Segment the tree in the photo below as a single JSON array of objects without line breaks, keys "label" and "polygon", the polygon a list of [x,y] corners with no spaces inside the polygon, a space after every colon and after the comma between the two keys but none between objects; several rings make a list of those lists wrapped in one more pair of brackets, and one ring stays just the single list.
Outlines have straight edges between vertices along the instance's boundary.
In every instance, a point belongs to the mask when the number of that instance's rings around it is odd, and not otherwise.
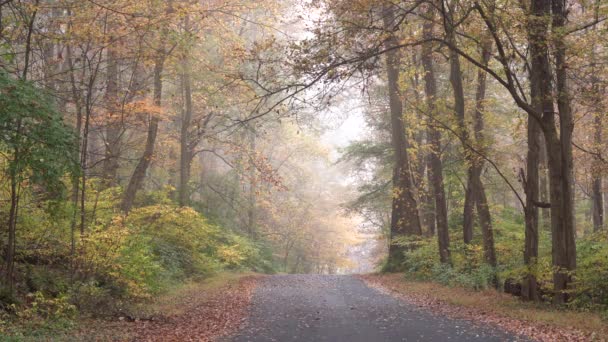
[{"label": "tree", "polygon": [[[441,152],[441,134],[432,118],[437,118],[438,114],[437,99],[437,87],[432,55],[433,45],[430,41],[423,44],[421,61],[424,72],[425,92],[427,104],[427,133],[430,142],[429,167],[429,178],[431,182],[431,187],[435,200],[435,205],[437,225],[437,232],[440,260],[444,263],[451,263],[449,234],[448,225],[448,215],[443,176],[443,166],[440,154]],[[423,23],[423,39],[430,40],[433,34],[433,20]],[[435,16],[435,10],[430,4],[426,10],[427,17],[432,18]]]},{"label": "tree", "polygon": [[[404,122],[404,116],[399,87],[399,73],[400,59],[399,52],[395,50],[387,52],[386,61],[386,70],[388,82],[389,100],[391,123],[391,139],[395,156],[394,160],[393,183],[393,199],[391,219],[391,241],[398,236],[422,235],[417,203],[414,194],[413,182],[411,178],[409,157],[407,151],[409,145]],[[395,17],[393,13],[395,9],[391,6],[385,6],[382,11],[384,28],[390,36],[386,41],[386,49],[393,49],[397,44],[397,38],[394,33],[399,28],[395,26]],[[391,242],[387,264],[387,269],[396,270],[400,268],[404,257],[404,248]]]},{"label": "tree", "polygon": [[[128,213],[132,207],[137,193],[142,187],[148,169],[153,157],[157,138],[160,118],[158,113],[148,113],[147,118],[148,123],[146,140],[144,150],[135,168],[127,186],[121,205],[122,212]],[[153,103],[155,110],[160,111],[162,107],[163,81],[163,74],[169,48],[167,41],[167,36],[169,33],[169,28],[165,26],[158,34],[157,45],[154,52],[153,91]],[[173,13],[172,1],[169,1],[164,10],[164,15],[169,16]]]},{"label": "tree", "polygon": [[[491,218],[484,187],[481,181],[481,173],[483,165],[471,149],[473,139],[481,144],[483,137],[483,103],[485,99],[486,76],[483,70],[478,71],[478,83],[476,92],[474,117],[475,125],[473,138],[469,132],[466,118],[465,97],[462,79],[463,74],[461,68],[460,57],[455,49],[449,49],[450,71],[450,82],[452,86],[458,131],[463,144],[465,161],[469,164],[467,169],[468,180],[465,195],[463,218],[463,236],[465,244],[471,243],[473,235],[473,207],[476,206],[480,220],[483,238],[484,256],[487,263],[493,267],[497,266],[496,256]],[[458,48],[458,43],[456,37],[456,19],[454,13],[456,6],[455,2],[446,4],[442,1],[441,6],[446,37],[451,46]],[[480,48],[481,62],[482,66],[487,67],[490,58],[492,43],[486,32],[483,36]]]},{"label": "tree", "polygon": [[5,172],[8,176],[10,185],[10,207],[7,225],[8,235],[5,248],[5,256],[4,279],[6,285],[12,290],[13,286],[13,276],[16,251],[16,232],[18,220],[18,212],[23,186],[26,181],[43,186],[50,194],[60,194],[63,187],[62,179],[66,173],[71,172],[76,173],[76,162],[73,158],[76,140],[72,130],[63,121],[61,114],[54,109],[54,104],[50,97],[32,84],[26,81],[13,79],[4,72],[0,72],[0,146],[6,157]]}]

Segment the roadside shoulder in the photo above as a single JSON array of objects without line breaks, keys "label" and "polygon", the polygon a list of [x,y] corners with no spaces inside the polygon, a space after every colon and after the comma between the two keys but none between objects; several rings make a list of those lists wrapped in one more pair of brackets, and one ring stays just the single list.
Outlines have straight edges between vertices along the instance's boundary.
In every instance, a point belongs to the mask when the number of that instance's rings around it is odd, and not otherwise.
[{"label": "roadside shoulder", "polygon": [[607,341],[608,328],[599,315],[594,313],[569,311],[552,309],[542,305],[538,305],[522,302],[513,296],[495,291],[487,291],[477,292],[460,288],[452,288],[433,283],[406,280],[403,274],[369,274],[359,276],[367,285],[390,294],[419,307],[427,309],[434,313],[453,318],[469,320],[476,324],[492,324],[512,333],[525,336],[538,341]]},{"label": "roadside shoulder", "polygon": [[114,321],[108,321],[90,320],[86,322],[82,322],[79,340],[96,341],[161,341],[165,342],[178,341],[212,341],[227,335],[239,329],[247,317],[249,307],[253,293],[258,281],[265,276],[253,273],[233,273],[225,272],[203,281],[184,284],[178,287],[173,291],[157,298],[152,302],[142,306],[135,314],[121,317]]}]

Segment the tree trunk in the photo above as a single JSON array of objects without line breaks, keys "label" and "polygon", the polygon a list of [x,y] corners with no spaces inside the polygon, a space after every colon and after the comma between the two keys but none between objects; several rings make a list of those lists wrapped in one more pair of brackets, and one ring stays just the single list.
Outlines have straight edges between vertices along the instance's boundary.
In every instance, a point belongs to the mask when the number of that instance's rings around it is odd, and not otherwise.
[{"label": "tree trunk", "polygon": [[[490,212],[484,186],[479,177],[479,173],[472,179],[478,192],[476,195],[477,200],[476,203],[476,208],[479,216],[480,224],[482,228],[482,234],[484,249],[484,259],[487,264],[493,267],[497,267],[497,259],[494,246],[494,238]],[[495,286],[499,286],[495,277],[493,280]]]},{"label": "tree trunk", "polygon": [[[137,193],[141,188],[153,156],[158,129],[159,119],[157,115],[149,115],[149,121],[146,144],[142,155],[138,162],[127,187],[121,206],[123,212],[128,213],[132,207]],[[160,52],[155,62],[154,75],[154,93],[153,97],[155,106],[160,108],[162,104],[162,75],[164,66],[165,58],[164,52]]]},{"label": "tree trunk", "polygon": [[193,157],[191,148],[190,147],[190,140],[189,131],[192,119],[193,108],[192,103],[192,93],[190,72],[191,72],[189,56],[184,56],[183,63],[184,72],[182,76],[182,84],[184,93],[185,107],[183,113],[181,122],[180,143],[180,172],[178,200],[180,206],[188,206],[190,198],[189,183],[191,171],[191,166]]},{"label": "tree trunk", "polygon": [[[547,154],[545,146],[545,140],[542,134],[539,136],[541,148],[539,152],[539,182],[540,190],[539,197],[541,202],[545,203],[549,203],[550,200],[549,195],[548,174],[547,163]],[[549,208],[540,208],[540,214],[539,227],[547,231],[550,231],[550,220],[551,220]]]},{"label": "tree trunk", "polygon": [[559,138],[556,130],[546,129],[545,134],[548,154],[551,207],[552,252],[554,271],[553,275],[554,291],[554,303],[561,304],[567,301],[567,295],[565,291],[568,290],[571,279],[571,273],[575,268],[574,223],[572,219],[573,209],[573,204],[568,198],[571,194],[568,189],[571,184],[567,178],[570,178],[563,172],[568,171],[564,164],[568,164],[564,160],[563,147]]},{"label": "tree trunk", "polygon": [[284,272],[288,272],[288,261],[290,253],[292,246],[293,245],[291,241],[288,241],[285,246],[284,251],[283,260],[283,264]]},{"label": "tree trunk", "polygon": [[[14,260],[15,258],[16,230],[17,218],[17,211],[19,199],[18,194],[18,185],[17,176],[14,171],[11,171],[10,180],[10,206],[8,222],[8,237],[5,254],[5,283],[12,293],[13,287]],[[19,150],[15,150],[15,158],[17,159],[19,154]]]},{"label": "tree trunk", "polygon": [[[592,191],[593,189],[592,197],[593,205],[592,203],[593,216],[593,220],[594,232],[597,232],[603,229],[603,219],[604,213],[603,209],[604,204],[603,203],[602,180],[601,176],[597,170],[594,170],[594,178],[592,184]],[[597,136],[597,131],[600,131],[601,129],[596,128],[596,138]]]},{"label": "tree trunk", "polygon": [[436,221],[435,198],[433,195],[433,182],[432,184],[433,175],[431,171],[432,167],[431,163],[432,155],[431,157],[432,152],[427,150],[425,161],[427,165],[426,168],[427,188],[426,192],[423,188],[424,207],[425,211],[424,213],[425,217],[425,221],[428,226],[428,234],[433,237],[436,233]]},{"label": "tree trunk", "polygon": [[[420,203],[419,208],[419,215],[421,219],[421,225],[424,231],[427,236],[434,236],[436,231],[436,224],[434,198],[432,194],[431,184],[430,163],[430,152],[426,149],[421,147],[427,143],[428,139],[427,132],[420,130],[415,136],[416,144],[418,147],[418,156],[417,154],[418,164],[416,170],[415,186],[417,195],[417,199]],[[417,71],[412,78],[412,85],[413,89],[419,89],[420,80],[420,76]],[[411,63],[414,65],[420,65],[418,58],[418,51],[411,49]],[[419,104],[423,101],[418,91],[414,91],[414,96],[415,102]],[[423,113],[419,113],[418,119],[425,122],[425,117]]]},{"label": "tree trunk", "polygon": [[[469,134],[465,119],[465,105],[464,90],[462,82],[462,74],[458,52],[454,49],[449,49],[449,59],[450,71],[449,78],[453,93],[454,107],[458,129],[458,133],[461,137],[464,147],[464,158],[469,166],[468,175],[468,182],[466,186],[464,207],[463,210],[463,235],[465,243],[470,243],[473,235],[473,227],[474,221],[473,212],[475,201],[475,195],[478,191],[472,181],[472,169],[473,165],[472,154],[467,145],[470,144]],[[445,2],[441,1],[444,19],[444,29],[446,33],[447,39],[453,46],[457,46],[457,43],[452,20],[453,20],[451,10],[445,7]]]},{"label": "tree trunk", "polygon": [[[131,177],[121,204],[121,209],[124,213],[128,213],[132,208],[137,192],[141,189],[149,166],[152,160],[158,131],[159,119],[158,115],[149,115],[149,120],[147,136],[145,147],[141,157]],[[162,76],[167,55],[166,46],[166,41],[169,30],[165,28],[161,30],[159,40],[159,46],[155,59],[153,81],[154,85],[153,94],[153,102],[157,109],[161,111],[162,103],[162,98],[163,84]],[[167,0],[166,15],[173,13],[173,0]]]},{"label": "tree trunk", "polygon": [[[386,55],[386,64],[390,102],[391,126],[391,138],[395,157],[393,175],[393,192],[391,226],[391,241],[398,236],[421,235],[421,227],[416,200],[414,195],[409,163],[409,157],[407,152],[408,142],[403,120],[403,111],[399,88],[399,68],[401,59],[398,51],[393,49]],[[403,264],[405,247],[391,243],[389,249],[388,270],[398,270]],[[386,6],[384,10],[384,24],[385,30],[392,32],[398,28],[395,28],[393,8]],[[385,42],[388,49],[398,45],[398,41],[393,33]]]},{"label": "tree trunk", "polygon": [[[484,186],[481,180],[481,175],[483,168],[483,159],[475,155],[470,150],[470,156],[471,164],[469,165],[470,169],[471,181],[470,185],[473,190],[473,200],[475,201],[483,238],[484,253],[485,261],[493,267],[497,267],[497,261],[495,249],[493,229],[490,210]],[[484,105],[486,93],[487,74],[482,70],[478,70],[478,82],[476,92],[476,101],[474,115],[474,136],[479,150],[485,152],[483,131],[485,125],[483,115],[485,109]],[[487,66],[491,57],[492,43],[491,38],[487,35],[482,43],[481,55],[483,65]],[[493,279],[496,287],[498,285],[497,279]]]},{"label": "tree trunk", "polygon": [[[257,182],[256,177],[255,168],[251,167],[249,176],[250,178],[248,198],[248,227],[248,231],[250,238],[255,239],[256,235],[256,215],[257,189]],[[249,147],[251,153],[255,153],[256,149],[256,138],[255,133],[252,128],[249,132]]]},{"label": "tree trunk", "polygon": [[[472,143],[466,122],[464,89],[462,81],[462,72],[458,52],[454,49],[449,49],[450,71],[450,81],[453,91],[455,111],[460,136],[463,143],[464,157],[468,165],[468,180],[463,213],[463,238],[465,243],[470,243],[473,235],[473,207],[477,208],[482,230],[484,253],[485,260],[490,266],[496,267],[496,259],[493,232],[490,213],[484,188],[481,179],[481,172],[483,164],[470,147]],[[485,101],[486,75],[483,70],[478,70],[478,83],[476,93],[475,120],[475,130],[476,140],[481,144],[483,140],[483,102]],[[444,6],[444,28],[451,46],[457,47],[456,34],[452,14],[452,10]],[[491,52],[491,37],[483,37],[481,54],[484,67],[488,64]]]},{"label": "tree trunk", "polygon": [[[14,124],[15,134],[13,144],[14,148],[13,155],[13,166],[9,168],[10,192],[10,205],[8,223],[8,231],[7,244],[5,252],[5,260],[6,266],[5,271],[5,283],[8,287],[11,294],[13,293],[14,279],[13,280],[16,246],[16,231],[18,214],[20,182],[18,171],[22,162],[19,142],[22,134],[22,119],[19,118]],[[32,34],[34,29],[34,25],[38,11],[39,0],[36,0],[34,10],[29,20],[25,49],[25,56],[24,67],[21,78],[22,81],[27,81],[28,72],[30,67],[29,61],[31,52]]]},{"label": "tree trunk", "polygon": [[[535,301],[539,299],[537,289],[537,282],[534,270],[538,256],[539,233],[538,230],[538,209],[535,203],[538,202],[539,188],[539,173],[538,168],[539,164],[540,140],[540,131],[538,122],[533,117],[528,117],[527,137],[528,145],[526,169],[527,167],[527,172],[525,185],[526,205],[524,209],[525,221],[525,235],[524,262],[528,269],[528,271],[522,283],[522,298],[529,300]],[[539,98],[534,89],[531,98]],[[535,82],[531,82],[533,89],[537,86]]]},{"label": "tree trunk", "polygon": [[463,209],[463,240],[465,244],[470,244],[473,238],[474,218],[474,209],[477,199],[474,197],[476,192],[473,185],[474,183],[473,167],[469,165],[467,172],[467,181],[465,193],[465,197]]},{"label": "tree trunk", "polygon": [[559,115],[559,122],[560,136],[559,141],[555,141],[555,154],[560,153],[560,158],[554,157],[554,162],[560,159],[561,177],[561,219],[554,225],[553,234],[553,264],[555,268],[554,275],[554,287],[555,293],[554,302],[558,304],[564,303],[569,299],[566,291],[570,289],[572,281],[572,273],[576,268],[576,259],[574,203],[572,137],[574,122],[570,101],[567,70],[566,49],[563,33],[567,18],[566,0],[553,0],[552,5],[555,54],[555,65],[557,104]]},{"label": "tree trunk", "polygon": [[[441,136],[432,119],[430,117],[427,121],[430,150],[430,167],[429,171],[435,202],[437,230],[437,234],[440,260],[442,263],[451,264],[449,232],[448,228],[447,213],[447,206],[442,172],[443,168],[442,162],[440,157],[441,147]],[[427,43],[423,45],[421,62],[425,73],[424,77],[428,111],[427,116],[432,117],[438,114],[436,104],[437,88],[433,65],[432,54],[432,43]],[[430,5],[427,11],[427,16],[431,19],[425,22],[423,26],[423,34],[425,39],[432,37],[433,24],[432,19],[434,16],[433,8]]]},{"label": "tree trunk", "polygon": [[[603,229],[604,213],[604,203],[602,185],[601,161],[599,157],[602,151],[602,119],[603,115],[602,100],[602,93],[600,90],[600,82],[597,73],[597,62],[596,45],[593,43],[591,54],[592,71],[591,82],[594,110],[594,116],[593,120],[594,128],[594,145],[595,151],[598,156],[594,162],[592,169],[592,199],[593,221],[594,231],[597,232]],[[594,20],[599,21],[599,0],[594,3]],[[597,24],[594,29],[597,29]]]},{"label": "tree trunk", "polygon": [[[69,70],[69,77],[71,89],[72,101],[74,102],[76,114],[76,127],[75,127],[77,150],[75,154],[75,159],[79,160],[80,171],[84,176],[85,168],[83,164],[83,151],[86,141],[83,137],[83,110],[82,106],[81,95],[76,85],[76,80],[71,45],[66,45],[66,57]],[[73,204],[73,214],[70,231],[71,239],[71,249],[70,254],[74,257],[76,244],[76,239],[75,235],[77,225],[79,198],[81,179],[81,175],[75,175],[72,180],[71,200]],[[70,16],[71,12],[68,12],[68,16]],[[68,25],[69,29],[71,29],[71,25]]]},{"label": "tree trunk", "polygon": [[[85,232],[86,220],[86,202],[87,190],[86,186],[87,178],[88,153],[89,147],[89,135],[91,124],[91,111],[89,106],[86,106],[85,111],[84,123],[81,147],[81,159],[80,157],[81,173],[80,206],[80,235],[83,236]],[[88,93],[86,97],[90,97],[90,93]]]},{"label": "tree trunk", "polygon": [[103,165],[103,176],[106,186],[114,186],[118,184],[118,175],[120,151],[121,129],[121,120],[123,119],[118,117],[119,113],[118,106],[118,68],[117,55],[113,48],[110,46],[107,53],[107,81],[105,97],[105,101],[108,111],[105,120],[105,153]]},{"label": "tree trunk", "polygon": [[[541,138],[539,134],[541,127],[543,132],[546,147],[545,152],[550,168],[560,161],[550,154],[549,142],[555,145],[556,134],[553,119],[553,105],[551,91],[551,82],[552,76],[549,67],[549,58],[547,42],[548,28],[549,0],[533,0],[530,9],[531,14],[528,25],[528,36],[530,48],[530,90],[531,104],[537,113],[542,113],[543,122],[539,123],[535,117],[528,117],[528,137],[527,174],[525,188],[526,195],[525,222],[525,238],[524,261],[529,271],[524,280],[522,288],[522,295],[525,300],[538,300],[537,282],[534,272],[535,265],[538,254],[538,209],[535,203],[538,202],[539,192],[539,170],[541,147]],[[550,172],[551,196],[550,200],[554,207],[553,197],[560,195],[554,193],[555,181],[554,177],[558,176]]]}]

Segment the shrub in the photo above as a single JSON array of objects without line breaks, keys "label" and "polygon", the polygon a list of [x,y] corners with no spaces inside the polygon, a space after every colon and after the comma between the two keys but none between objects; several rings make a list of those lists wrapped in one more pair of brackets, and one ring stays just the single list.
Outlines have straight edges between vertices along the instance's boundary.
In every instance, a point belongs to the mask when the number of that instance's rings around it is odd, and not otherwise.
[{"label": "shrub", "polygon": [[[412,247],[405,255],[406,276],[416,279],[434,281],[449,286],[458,286],[478,290],[486,289],[492,286],[492,281],[496,275],[501,285],[508,279],[510,284],[519,285],[526,274],[532,273],[536,276],[541,294],[548,296],[552,293],[552,272],[550,231],[540,229],[539,256],[533,266],[526,266],[523,262],[524,227],[521,215],[517,215],[511,211],[498,212],[494,217],[495,243],[498,259],[498,267],[495,269],[484,263],[483,252],[480,236],[476,236],[472,244],[466,245],[462,242],[461,232],[455,228],[450,233],[452,238],[451,245],[452,265],[439,264],[436,238],[415,239],[415,245],[410,237],[402,242]],[[575,280],[573,289],[569,292],[572,299],[568,306],[578,309],[608,311],[608,232],[602,232],[586,235],[577,239],[577,270],[573,275]]]},{"label": "shrub", "polygon": [[434,269],[439,263],[437,242],[433,239],[427,239],[429,240],[424,240],[415,247],[406,253],[405,264],[407,272],[419,279],[426,280],[434,279]]},{"label": "shrub", "polygon": [[71,301],[82,312],[88,314],[92,314],[96,316],[113,315],[124,310],[125,305],[124,300],[112,294],[112,290],[108,286],[104,286],[93,280],[86,282],[81,282],[73,286],[68,293]]},{"label": "shrub", "polygon": [[[166,205],[157,205],[134,209],[128,217],[116,216],[107,224],[100,224],[85,237],[79,249],[77,260],[79,279],[81,286],[78,292],[74,294],[81,306],[90,306],[109,296],[126,301],[133,300],[144,300],[166,289],[173,284],[189,278],[199,278],[209,276],[223,268],[234,269],[244,268],[253,269],[267,267],[259,248],[247,238],[225,231],[210,223],[200,214],[191,208]],[[112,311],[121,308],[107,308]]]},{"label": "shrub", "polygon": [[496,275],[496,270],[488,265],[478,262],[481,258],[480,253],[482,253],[480,248],[474,245],[470,246],[466,249],[462,248],[454,248],[452,251],[452,265],[444,264],[440,263],[438,258],[437,245],[434,239],[429,239],[422,243],[416,248],[406,253],[406,268],[408,276],[423,280],[432,280],[448,286],[458,286],[478,290],[486,289],[492,286],[492,281]]},{"label": "shrub", "polygon": [[575,289],[571,305],[584,308],[597,308],[608,311],[608,235],[605,231],[586,236],[580,239],[577,244],[578,260],[578,266],[575,278]]},{"label": "shrub", "polygon": [[[162,203],[134,209],[125,217],[117,208],[122,194],[120,187],[104,188],[96,179],[87,182],[88,200],[85,206],[87,222],[84,236],[78,232],[78,218],[71,203],[66,201],[47,200],[36,206],[23,206],[17,238],[19,245],[18,265],[19,275],[16,291],[4,290],[0,285],[0,311],[8,316],[0,318],[0,331],[4,322],[14,319],[35,321],[38,329],[46,321],[71,320],[77,307],[81,312],[102,315],[124,314],[132,305],[149,299],[190,278],[206,278],[223,269],[243,269],[272,272],[272,254],[268,248],[230,230],[211,223],[193,208],[172,206],[164,190],[144,196],[144,201]],[[23,202],[34,194],[23,191]],[[71,237],[75,237],[75,249],[71,252]],[[0,215],[5,214],[1,208]]]},{"label": "shrub", "polygon": [[28,294],[26,297],[30,305],[21,310],[17,310],[17,316],[24,320],[30,320],[39,317],[52,320],[65,319],[73,318],[76,314],[76,307],[71,303],[66,295],[62,295],[54,298],[49,298],[39,291],[37,292]]}]

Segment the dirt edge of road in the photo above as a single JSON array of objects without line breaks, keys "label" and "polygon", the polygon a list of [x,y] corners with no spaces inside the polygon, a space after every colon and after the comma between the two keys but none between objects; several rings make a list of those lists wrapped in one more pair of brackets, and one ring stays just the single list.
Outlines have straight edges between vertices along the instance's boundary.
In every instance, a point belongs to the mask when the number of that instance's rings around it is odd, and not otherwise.
[{"label": "dirt edge of road", "polygon": [[[369,286],[436,314],[458,319],[465,319],[477,325],[493,325],[511,333],[539,341],[607,341],[608,328],[601,328],[603,324],[599,315],[584,313],[560,311],[552,312],[543,309],[520,301],[514,297],[494,291],[476,292],[464,289],[450,288],[437,284],[405,280],[404,274],[370,274],[357,276]],[[574,324],[584,324],[584,329],[577,329]]]},{"label": "dirt edge of road", "polygon": [[246,320],[249,307],[251,303],[252,295],[258,281],[262,276],[250,275],[238,279],[213,290],[210,294],[204,294],[198,298],[196,296],[182,309],[180,314],[160,318],[153,321],[145,321],[135,322],[137,333],[136,341],[161,341],[166,342],[177,341],[212,341],[235,332],[242,327]]},{"label": "dirt edge of road", "polygon": [[264,275],[249,273],[242,274],[225,272],[204,281],[188,283],[176,288],[174,292],[161,296],[143,307],[141,311],[133,316],[129,315],[110,320],[91,319],[80,323],[79,328],[66,336],[58,336],[56,341],[142,341],[151,342],[214,341],[237,331],[243,327],[246,322],[254,290],[258,282]]}]

